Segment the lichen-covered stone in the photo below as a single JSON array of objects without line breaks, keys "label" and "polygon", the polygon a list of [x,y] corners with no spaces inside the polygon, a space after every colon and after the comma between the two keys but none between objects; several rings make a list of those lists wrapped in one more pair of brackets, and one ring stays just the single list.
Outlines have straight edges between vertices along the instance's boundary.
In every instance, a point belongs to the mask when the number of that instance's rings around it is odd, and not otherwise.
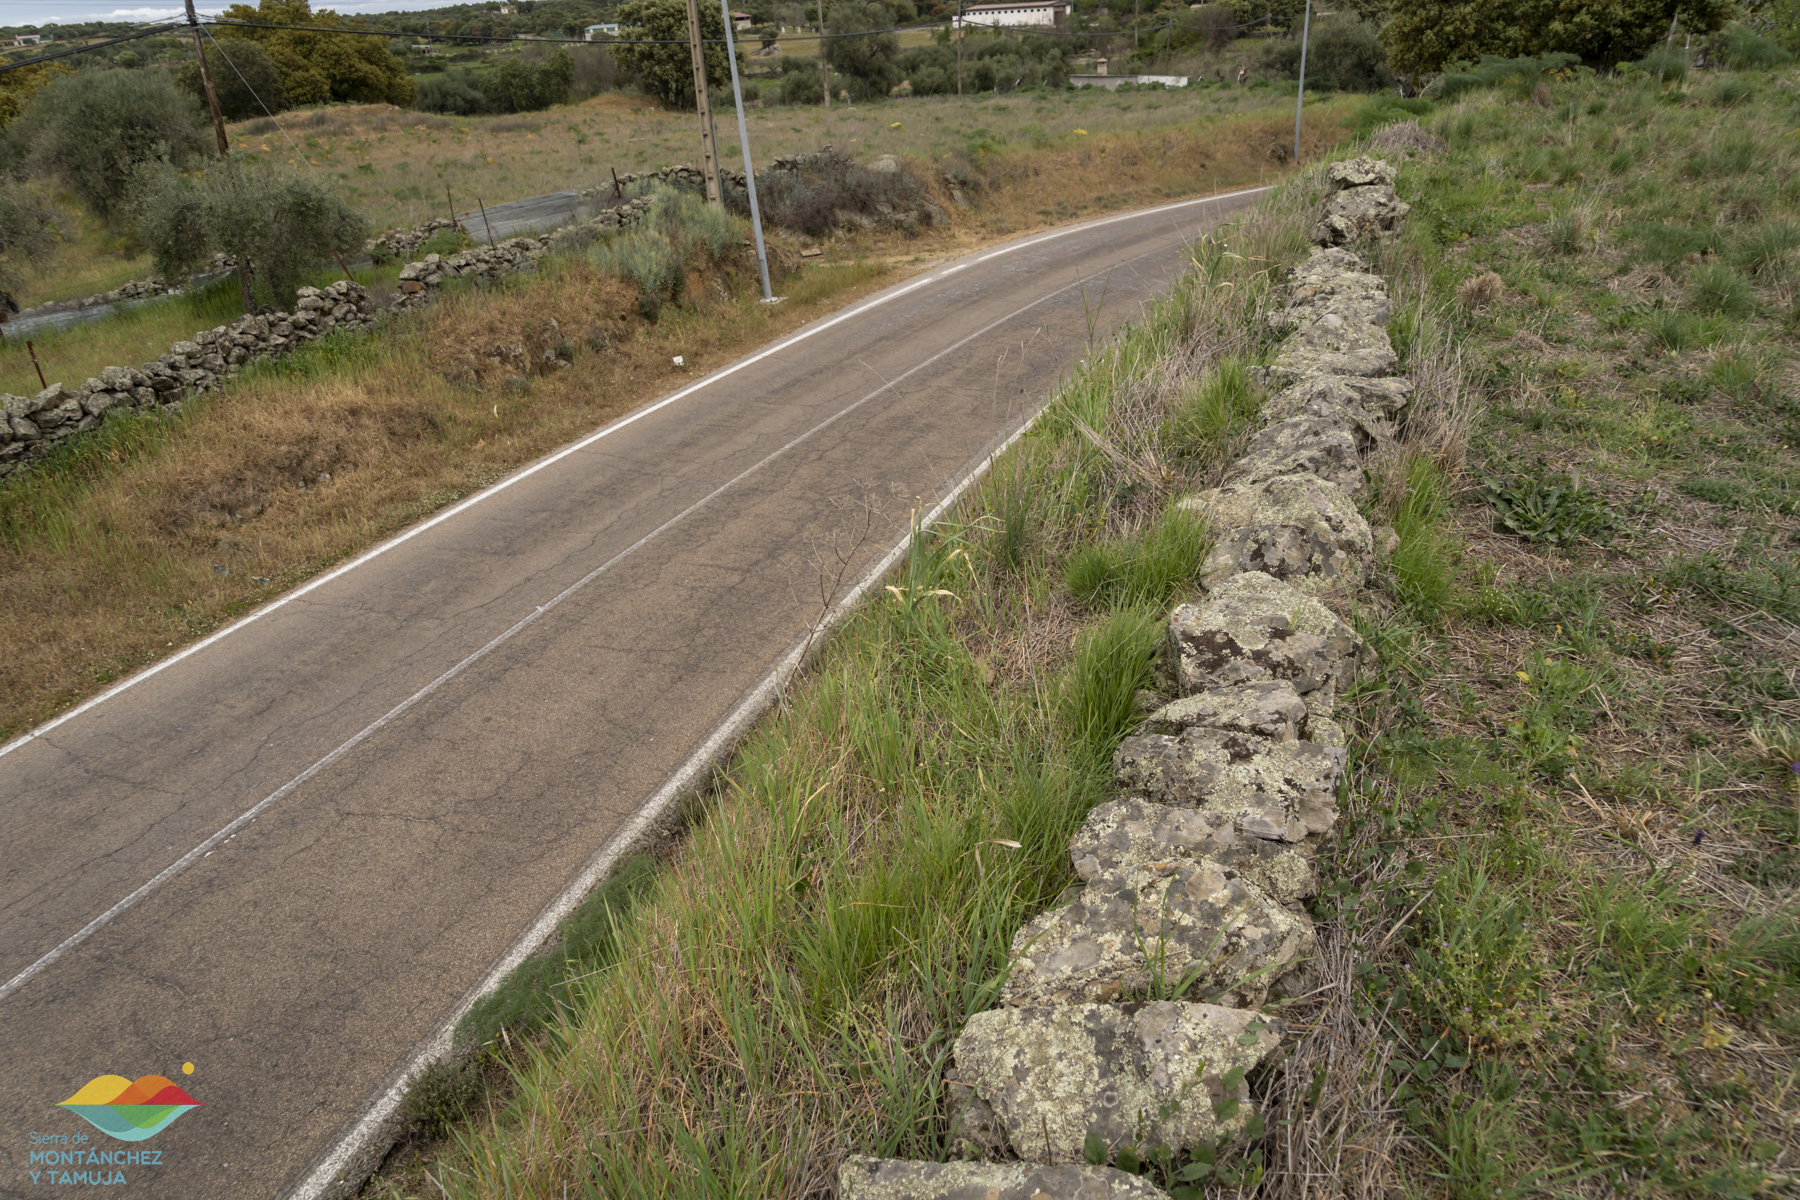
[{"label": "lichen-covered stone", "polygon": [[1231,817],[1207,810],[1158,804],[1133,795],[1094,807],[1070,843],[1070,853],[1077,875],[1087,882],[1135,864],[1205,859],[1244,877],[1279,902],[1287,905],[1317,892],[1317,878],[1306,846],[1274,841],[1242,834]]},{"label": "lichen-covered stone", "polygon": [[1159,708],[1146,720],[1145,731],[1173,735],[1195,726],[1240,732],[1271,741],[1297,741],[1309,713],[1292,684],[1285,680],[1267,680],[1207,690],[1183,696]]},{"label": "lichen-covered stone", "polygon": [[839,1167],[839,1200],[1167,1200],[1167,1194],[1143,1178],[1112,1168],[1070,1163],[1046,1165],[1028,1162],[920,1162],[852,1156]]},{"label": "lichen-covered stone", "polygon": [[[976,1089],[1004,1123],[1016,1151],[1034,1158],[1081,1162],[1087,1135],[1093,1133],[1110,1147],[1167,1145],[1177,1153],[1239,1135],[1253,1112],[1243,1085],[1227,1090],[1223,1078],[1237,1069],[1248,1070],[1278,1048],[1283,1023],[1250,1011],[1203,1004],[1163,1001],[1119,1006],[1083,1004],[999,1008],[971,1016],[953,1050],[960,1077]],[[1222,1121],[1215,1106],[1230,1098],[1241,1101],[1234,1114]]]},{"label": "lichen-covered stone", "polygon": [[1216,586],[1200,605],[1178,605],[1169,619],[1163,653],[1163,666],[1182,695],[1263,680],[1286,680],[1305,701],[1311,715],[1330,716],[1338,687],[1355,681],[1363,664],[1374,658],[1359,635],[1321,603],[1263,572],[1245,572]]},{"label": "lichen-covered stone", "polygon": [[1314,250],[1307,261],[1294,268],[1290,276],[1287,307],[1270,315],[1270,325],[1279,331],[1293,328],[1306,320],[1331,313],[1347,318],[1354,317],[1375,326],[1386,327],[1391,313],[1391,304],[1385,280],[1369,272],[1365,263],[1353,253],[1335,248]]},{"label": "lichen-covered stone", "polygon": [[1023,925],[1013,940],[1013,965],[1001,995],[1011,1004],[1103,1002],[1169,994],[1191,986],[1201,994],[1226,995],[1243,1004],[1260,1004],[1273,980],[1316,948],[1310,919],[1287,908],[1245,877],[1207,859],[1127,864],[1096,876],[1072,903],[1046,912]]},{"label": "lichen-covered stone", "polygon": [[1354,493],[1364,486],[1358,423],[1346,413],[1341,416],[1308,414],[1269,424],[1246,445],[1245,450],[1226,475],[1227,483],[1258,483],[1284,475],[1309,473]]},{"label": "lichen-covered stone", "polygon": [[1372,536],[1367,522],[1345,490],[1336,484],[1309,474],[1290,474],[1256,482],[1227,484],[1180,503],[1182,508],[1203,514],[1216,541],[1200,571],[1201,584],[1210,590],[1236,574],[1261,571],[1310,594],[1347,593],[1362,585],[1367,560],[1372,556]]},{"label": "lichen-covered stone", "polygon": [[1334,162],[1327,167],[1327,195],[1334,195],[1347,189],[1386,185],[1391,185],[1397,181],[1397,170],[1385,161],[1368,156],[1359,156],[1353,159]]},{"label": "lichen-covered stone", "polygon": [[1242,834],[1295,843],[1314,833],[1327,833],[1336,823],[1335,791],[1347,757],[1344,748],[1299,741],[1268,742],[1218,730],[1195,728],[1178,735],[1142,734],[1125,739],[1115,753],[1115,778],[1121,786],[1158,803],[1206,809],[1231,819]]},{"label": "lichen-covered stone", "polygon": [[1312,232],[1312,240],[1320,246],[1341,246],[1377,240],[1396,232],[1410,212],[1410,205],[1399,199],[1393,188],[1385,184],[1350,188],[1333,194],[1327,201],[1320,219]]},{"label": "lichen-covered stone", "polygon": [[1282,384],[1318,374],[1333,374],[1374,377],[1390,374],[1398,360],[1386,329],[1357,316],[1329,312],[1297,323],[1269,368],[1270,378]]}]

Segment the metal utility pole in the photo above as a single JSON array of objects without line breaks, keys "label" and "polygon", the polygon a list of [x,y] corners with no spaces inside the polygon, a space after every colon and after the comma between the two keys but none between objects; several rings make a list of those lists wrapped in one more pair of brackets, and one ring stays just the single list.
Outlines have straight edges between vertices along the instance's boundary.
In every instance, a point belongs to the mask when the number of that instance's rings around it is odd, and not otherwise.
[{"label": "metal utility pole", "polygon": [[193,0],[185,0],[187,19],[192,29],[204,92],[215,129],[220,157],[228,155],[228,143],[220,107],[210,76],[202,39],[202,33],[195,10]]},{"label": "metal utility pole", "polygon": [[819,28],[820,34],[818,46],[825,109],[829,110],[831,98],[829,80],[829,70],[825,54],[826,43],[825,38],[826,30],[824,0],[819,0],[818,8],[819,12]]},{"label": "metal utility pole", "polygon": [[722,204],[707,83],[706,61],[697,0],[687,0],[686,6],[690,36],[690,49],[703,153],[703,171],[707,201],[716,205]]},{"label": "metal utility pole", "polygon": [[1294,151],[1294,159],[1296,166],[1300,161],[1301,122],[1304,97],[1305,72],[1309,37],[1311,0],[1307,0],[1303,25],[1302,49],[1299,66],[1299,81],[1296,111]]},{"label": "metal utility pole", "polygon": [[763,303],[774,303],[769,277],[756,188],[738,70],[736,66],[734,36],[729,9],[729,0],[720,0],[725,22],[726,45],[740,140],[740,148],[763,293]]}]

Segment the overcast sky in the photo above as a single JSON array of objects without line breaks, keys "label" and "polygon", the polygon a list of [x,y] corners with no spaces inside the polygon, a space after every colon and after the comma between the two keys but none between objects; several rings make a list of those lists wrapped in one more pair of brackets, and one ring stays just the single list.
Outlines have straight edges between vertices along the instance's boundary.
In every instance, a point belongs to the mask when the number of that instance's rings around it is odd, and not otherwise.
[{"label": "overcast sky", "polygon": [[[182,7],[115,7],[102,0],[0,0],[0,26],[36,25],[97,20],[154,22],[184,15]],[[316,0],[314,8],[328,8],[343,13],[372,13],[442,7],[446,0]],[[220,12],[226,5],[218,0],[196,0],[196,9],[203,14]]]}]

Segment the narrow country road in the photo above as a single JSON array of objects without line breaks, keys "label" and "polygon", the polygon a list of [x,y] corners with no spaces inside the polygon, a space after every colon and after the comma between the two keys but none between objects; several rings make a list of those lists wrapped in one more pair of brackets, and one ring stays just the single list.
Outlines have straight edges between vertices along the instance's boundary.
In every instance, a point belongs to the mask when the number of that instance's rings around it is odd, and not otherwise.
[{"label": "narrow country road", "polygon": [[[197,1200],[319,1195],[368,1131],[396,1083],[476,990],[606,855],[809,629],[835,579],[846,589],[905,535],[914,506],[944,497],[1032,414],[1089,344],[1134,315],[1186,265],[1183,245],[1256,196],[1247,192],[1114,217],[1029,238],[939,267],[809,327],[553,455],[0,750],[0,1024],[10,1035],[0,1102],[0,1197],[46,1195],[39,1170],[123,1173],[106,1195]],[[59,1104],[96,1076],[167,1075],[202,1104],[148,1141],[114,1141]],[[43,1151],[151,1151],[124,1166],[44,1166]]]}]

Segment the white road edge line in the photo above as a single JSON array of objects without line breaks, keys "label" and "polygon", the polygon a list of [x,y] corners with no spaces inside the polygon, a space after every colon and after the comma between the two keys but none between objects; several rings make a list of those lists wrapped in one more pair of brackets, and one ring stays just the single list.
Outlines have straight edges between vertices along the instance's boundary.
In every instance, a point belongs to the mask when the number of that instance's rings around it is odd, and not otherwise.
[{"label": "white road edge line", "polygon": [[935,353],[802,433],[656,527],[554,596],[319,759],[315,763],[225,825],[0,986],[0,1002],[6,999],[88,938],[257,819],[259,815],[420,704],[599,576],[745,479],[909,377],[1001,325],[1079,285],[1079,281],[1052,290],[984,326]]},{"label": "white road edge line", "polygon": [[[422,1069],[448,1055],[457,1024],[478,1001],[496,989],[504,977],[524,961],[613,869],[645,840],[682,796],[695,789],[702,775],[724,763],[741,738],[772,704],[783,682],[799,668],[809,649],[820,650],[825,642],[819,635],[836,628],[910,549],[914,532],[910,528],[807,633],[803,635],[658,791],[638,809],[440,1026],[439,1030],[402,1070],[399,1077],[316,1168],[288,1196],[288,1200],[321,1200],[340,1182],[339,1175],[371,1144],[402,1103],[407,1087]],[[920,519],[918,530],[932,528],[1037,422],[1047,407],[1043,405],[963,477],[944,499]]]},{"label": "white road edge line", "polygon": [[[779,352],[971,265],[967,261],[885,292],[849,310],[823,320],[774,345],[742,359],[653,404],[628,415],[497,482],[343,564],[315,578],[205,638],[144,669],[63,714],[0,745],[1,758],[246,627],[544,469],[662,409]],[[1270,184],[1101,218],[1021,241],[974,259],[977,263],[1046,241],[1121,221],[1142,218],[1187,207],[1225,201],[1270,190]]]}]

